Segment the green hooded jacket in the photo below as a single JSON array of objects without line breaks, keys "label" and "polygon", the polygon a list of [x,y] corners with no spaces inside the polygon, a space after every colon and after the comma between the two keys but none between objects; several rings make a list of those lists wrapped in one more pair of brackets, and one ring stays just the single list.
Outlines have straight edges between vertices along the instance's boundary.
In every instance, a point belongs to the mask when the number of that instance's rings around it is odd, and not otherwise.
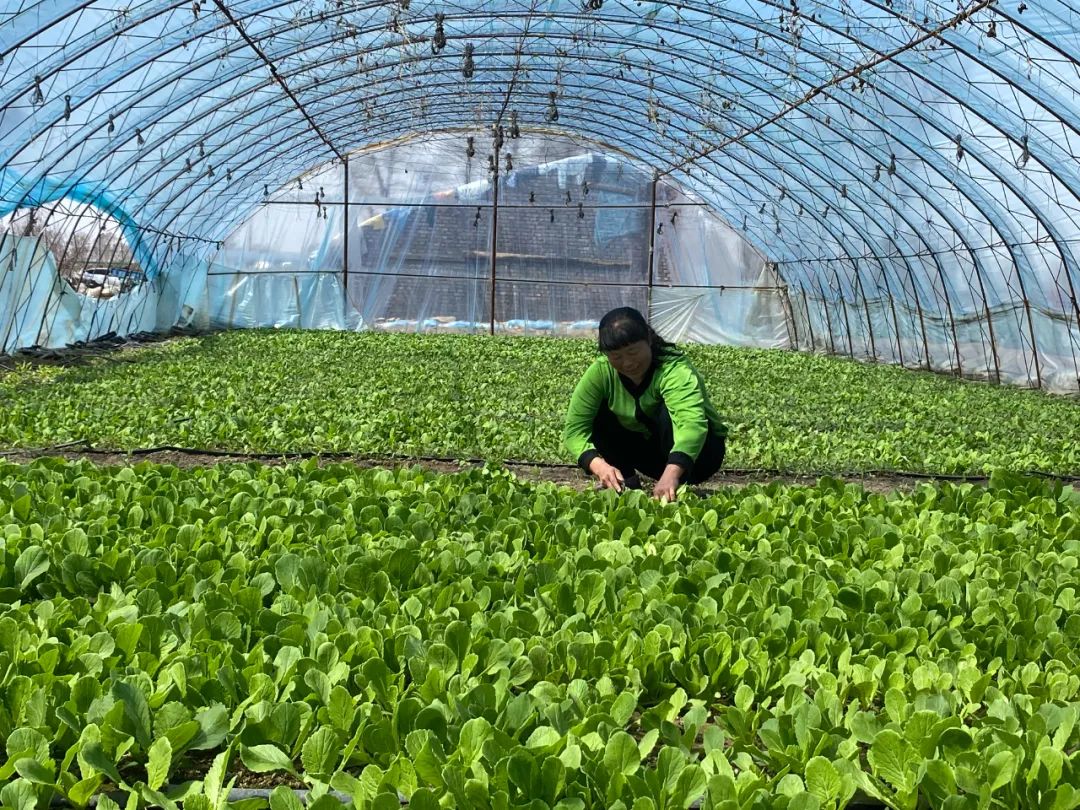
[{"label": "green hooded jacket", "polygon": [[702,378],[684,355],[672,350],[657,358],[640,385],[619,374],[604,356],[597,358],[586,371],[573,392],[564,425],[563,443],[585,471],[598,454],[591,440],[593,422],[602,403],[606,404],[624,428],[650,436],[647,422],[655,418],[661,406],[665,404],[672,423],[674,442],[668,461],[690,470],[700,453],[710,431],[717,436],[727,437],[727,428],[708,398]]}]

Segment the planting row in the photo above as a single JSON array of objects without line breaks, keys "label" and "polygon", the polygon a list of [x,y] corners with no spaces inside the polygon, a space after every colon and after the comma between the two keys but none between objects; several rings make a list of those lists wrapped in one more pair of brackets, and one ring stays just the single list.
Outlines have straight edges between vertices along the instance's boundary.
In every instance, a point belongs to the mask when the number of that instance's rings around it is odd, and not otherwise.
[{"label": "planting row", "polygon": [[1080,495],[1042,482],[997,475],[990,489],[949,485],[886,498],[826,479],[814,488],[750,487],[666,505],[634,491],[621,496],[522,483],[494,467],[446,477],[414,469],[366,471],[343,465],[232,466],[184,471],[146,464],[116,470],[44,459],[29,466],[0,465],[0,783],[0,805],[17,810],[44,808],[59,797],[81,808],[99,793],[117,793],[120,804],[220,810],[232,785],[277,785],[272,810],[298,809],[288,786],[307,785],[319,810],[332,810],[342,793],[358,808],[397,806],[400,794],[415,808],[688,808],[839,808],[858,796],[873,796],[897,808],[1080,807]]},{"label": "planting row", "polygon": [[[331,332],[247,332],[222,334],[119,354],[79,368],[26,367],[0,377],[0,446],[41,447],[83,440],[102,448],[131,449],[160,445],[266,452],[306,451],[484,457],[495,460],[571,461],[559,443],[562,421],[572,388],[597,351],[591,341]],[[937,472],[984,472],[999,468],[1080,474],[1080,401],[832,358],[783,352],[695,346],[686,350],[705,378],[712,400],[730,428],[728,466],[816,471],[883,469]]]}]

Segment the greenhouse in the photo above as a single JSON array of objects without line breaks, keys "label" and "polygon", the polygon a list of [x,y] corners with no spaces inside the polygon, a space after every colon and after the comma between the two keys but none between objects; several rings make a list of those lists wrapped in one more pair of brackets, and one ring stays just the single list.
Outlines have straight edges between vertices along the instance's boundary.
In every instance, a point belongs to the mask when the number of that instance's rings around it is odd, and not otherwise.
[{"label": "greenhouse", "polygon": [[0,4],[0,810],[511,810],[1080,809],[1080,10],[1052,0],[3,0]]}]

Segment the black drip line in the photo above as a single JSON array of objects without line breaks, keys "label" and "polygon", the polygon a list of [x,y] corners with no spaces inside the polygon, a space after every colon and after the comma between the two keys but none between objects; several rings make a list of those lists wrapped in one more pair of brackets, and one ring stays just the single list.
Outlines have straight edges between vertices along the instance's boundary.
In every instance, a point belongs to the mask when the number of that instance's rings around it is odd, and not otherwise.
[{"label": "black drip line", "polygon": [[[578,469],[578,465],[566,462],[536,461],[517,459],[498,459],[463,456],[446,456],[394,453],[376,454],[306,451],[252,452],[205,448],[192,448],[176,445],[162,445],[131,449],[98,448],[83,439],[47,447],[11,449],[0,452],[0,457],[21,456],[43,457],[58,451],[93,456],[144,456],[168,452],[186,455],[258,461],[269,460],[297,460],[320,459],[345,462],[352,461],[372,463],[454,463],[472,466],[499,464],[506,466],[542,469]],[[790,468],[752,467],[748,468],[722,468],[717,475],[724,477],[823,478],[827,477],[854,479],[891,478],[927,481],[967,482],[984,482],[992,479],[988,473],[942,473],[884,468],[837,470],[815,470]],[[1039,470],[1012,471],[1016,474],[1066,483],[1080,482],[1080,474],[1056,473]]]}]

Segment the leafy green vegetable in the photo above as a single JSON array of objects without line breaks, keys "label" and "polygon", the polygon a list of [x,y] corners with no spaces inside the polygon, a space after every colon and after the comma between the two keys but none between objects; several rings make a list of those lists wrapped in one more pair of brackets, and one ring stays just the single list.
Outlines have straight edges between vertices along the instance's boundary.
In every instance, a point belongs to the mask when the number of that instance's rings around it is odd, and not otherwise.
[{"label": "leafy green vegetable", "polygon": [[[306,451],[460,456],[541,461],[567,460],[559,442],[562,420],[573,387],[597,351],[591,341],[533,338],[254,330],[231,332],[125,352],[122,362],[96,361],[74,368],[31,368],[0,375],[0,445],[31,447],[86,440],[100,447],[130,449],[160,445],[266,452]],[[999,468],[1080,474],[1080,401],[831,357],[725,347],[687,346],[686,351],[705,378],[710,396],[731,427],[728,466],[820,471],[890,469],[935,472],[987,472]],[[28,521],[37,504],[25,494],[10,501],[18,519]],[[167,500],[142,505],[127,521],[170,506]]]},{"label": "leafy green vegetable", "polygon": [[[930,485],[888,497],[824,478],[815,487],[752,486],[664,505],[638,493],[588,492],[524,483],[494,466],[445,477],[413,468],[390,471],[312,462],[276,467],[248,464],[186,470],[144,463],[117,469],[46,458],[29,465],[0,464],[0,588],[18,596],[0,603],[0,804],[29,810],[62,795],[79,807],[111,790],[133,806],[225,810],[230,788],[254,772],[275,788],[270,808],[296,810],[300,802],[285,785],[306,784],[308,808],[333,810],[339,790],[358,808],[390,807],[401,793],[416,807],[676,808],[843,807],[861,793],[896,807],[1075,807],[1080,796],[1080,504],[1056,484],[1012,474],[995,474],[990,486]],[[9,496],[32,499],[29,519],[8,508]]]}]

